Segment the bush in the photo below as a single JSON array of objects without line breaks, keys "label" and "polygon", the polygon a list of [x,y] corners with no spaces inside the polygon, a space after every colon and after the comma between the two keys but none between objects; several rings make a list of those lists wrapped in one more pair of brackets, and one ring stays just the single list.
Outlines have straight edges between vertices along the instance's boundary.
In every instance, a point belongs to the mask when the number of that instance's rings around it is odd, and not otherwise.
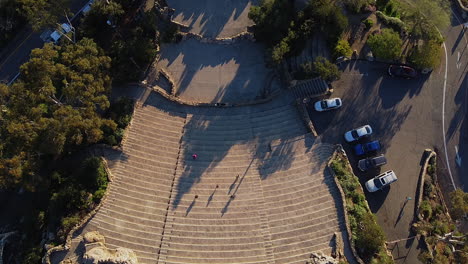
[{"label": "bush", "polygon": [[432,181],[429,177],[426,177],[424,182],[423,189],[423,193],[425,197],[430,197],[431,194],[433,190],[433,186]]},{"label": "bush", "polygon": [[367,0],[345,0],[344,2],[348,10],[349,10],[354,13],[359,13],[369,4]]},{"label": "bush", "polygon": [[[415,67],[419,69],[423,69],[427,68],[432,69],[436,68],[440,64],[440,60],[442,55],[442,48],[441,44],[436,41],[428,41],[430,42],[425,42],[420,46],[416,46],[411,53],[409,60]],[[434,176],[435,170],[435,163],[433,166],[432,164],[428,166],[428,173],[432,176]]]},{"label": "bush", "polygon": [[341,10],[334,2],[326,0],[315,0],[309,2],[308,6],[304,9],[304,13],[306,17],[310,17],[315,21],[320,21],[320,30],[326,34],[330,43],[334,43],[341,39],[343,32],[347,29],[348,25],[348,20]]},{"label": "bush", "polygon": [[337,58],[342,56],[346,57],[350,57],[352,55],[352,51],[348,41],[345,39],[340,39],[337,43],[334,49],[334,57]]},{"label": "bush", "polygon": [[423,200],[421,203],[420,208],[420,213],[424,219],[428,220],[429,219],[432,217],[432,208],[430,204],[427,200]]},{"label": "bush", "polygon": [[370,45],[372,51],[377,58],[384,60],[395,60],[399,58],[401,54],[402,45],[402,41],[399,35],[394,31],[390,29],[383,29],[380,34],[374,34],[369,37],[368,41],[369,47]]},{"label": "bush", "polygon": [[357,233],[357,237],[355,242],[361,257],[365,259],[369,259],[373,256],[380,251],[380,249],[385,241],[385,236],[382,230],[375,221],[375,216],[369,213],[364,215],[358,228]]},{"label": "bush", "polygon": [[62,219],[61,224],[61,234],[63,240],[69,232],[80,222],[80,217],[76,216],[70,216]]},{"label": "bush", "polygon": [[106,189],[108,182],[108,176],[103,163],[101,159],[98,157],[93,156],[88,158],[84,160],[79,177],[80,177],[80,182],[90,190],[92,191],[102,189]]},{"label": "bush", "polygon": [[370,29],[373,25],[374,24],[373,20],[372,20],[368,18],[363,21],[363,22],[366,27],[366,29]]},{"label": "bush", "polygon": [[464,190],[458,189],[450,193],[451,210],[450,215],[455,219],[460,219],[465,215],[468,213],[468,194],[463,191]]},{"label": "bush", "polygon": [[324,81],[330,82],[339,79],[340,75],[340,72],[337,66],[326,59],[326,58],[318,56],[313,63],[309,62],[301,65],[302,70],[307,78],[312,78],[321,77]]},{"label": "bush", "polygon": [[377,11],[376,14],[379,19],[380,19],[382,23],[390,27],[396,31],[400,33],[402,33],[406,32],[406,25],[403,21],[398,18],[394,17],[390,17],[379,11]]},{"label": "bush", "polygon": [[103,197],[106,191],[105,189],[100,189],[98,190],[94,193],[92,198],[94,203],[99,203]]}]

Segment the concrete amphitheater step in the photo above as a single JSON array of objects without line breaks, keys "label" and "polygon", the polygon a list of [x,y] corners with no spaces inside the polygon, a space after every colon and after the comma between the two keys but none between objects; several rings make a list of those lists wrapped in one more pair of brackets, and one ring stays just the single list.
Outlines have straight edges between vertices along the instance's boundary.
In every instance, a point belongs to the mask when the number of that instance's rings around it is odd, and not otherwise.
[{"label": "concrete amphitheater step", "polygon": [[168,256],[165,263],[171,263],[196,264],[219,263],[219,264],[223,263],[227,263],[250,264],[254,264],[267,263],[265,256],[259,256],[253,257],[245,257],[241,256],[228,258],[218,257],[220,258],[197,257],[189,257],[185,258],[176,256]]}]

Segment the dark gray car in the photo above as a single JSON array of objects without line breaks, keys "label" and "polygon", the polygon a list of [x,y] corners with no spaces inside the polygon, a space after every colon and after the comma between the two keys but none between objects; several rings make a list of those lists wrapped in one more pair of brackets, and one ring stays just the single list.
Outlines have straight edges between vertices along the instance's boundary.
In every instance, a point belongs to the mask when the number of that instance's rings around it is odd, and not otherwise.
[{"label": "dark gray car", "polygon": [[384,155],[380,155],[380,156],[363,159],[359,160],[358,164],[358,168],[362,171],[366,171],[366,170],[379,167],[384,165],[388,162],[387,161]]}]

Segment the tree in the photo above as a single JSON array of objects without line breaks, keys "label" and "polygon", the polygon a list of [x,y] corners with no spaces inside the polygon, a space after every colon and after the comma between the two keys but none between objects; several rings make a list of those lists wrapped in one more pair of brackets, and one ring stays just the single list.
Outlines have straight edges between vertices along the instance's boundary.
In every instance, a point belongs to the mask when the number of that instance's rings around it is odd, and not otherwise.
[{"label": "tree", "polygon": [[[122,6],[120,4],[113,1],[108,4],[104,1],[98,1],[93,4],[93,8],[87,13],[83,20],[79,30],[82,35],[88,38],[92,38],[98,45],[104,48],[108,48],[110,45],[110,41],[115,30],[113,27],[114,26],[118,25],[124,13]],[[111,21],[112,25],[107,24],[107,20]]]},{"label": "tree", "polygon": [[301,66],[307,78],[316,77],[320,77],[324,80],[330,82],[339,79],[340,75],[340,72],[337,66],[325,58],[318,56],[313,63],[307,63]]},{"label": "tree", "polygon": [[380,248],[383,244],[385,240],[385,235],[379,225],[375,221],[375,216],[372,214],[364,214],[360,222],[359,221],[359,226],[356,235],[356,239],[355,243],[360,252],[360,256],[364,256],[367,258],[371,258],[378,252]]},{"label": "tree", "polygon": [[458,189],[450,193],[450,199],[452,207],[451,208],[451,216],[455,219],[459,219],[463,217],[467,212],[468,214],[468,194],[463,191],[464,190]]},{"label": "tree", "polygon": [[440,44],[433,40],[426,42],[424,42],[422,46],[416,47],[409,59],[416,67],[421,69],[428,68],[433,69],[439,65],[442,54],[442,48]]},{"label": "tree", "polygon": [[16,0],[22,5],[23,15],[26,17],[33,29],[33,30],[38,31],[46,27],[55,27],[61,17],[71,14],[68,8],[69,4],[69,0]]},{"label": "tree", "polygon": [[402,40],[401,40],[399,35],[394,30],[390,29],[383,29],[380,34],[374,34],[369,37],[368,41],[369,47],[370,45],[372,51],[377,58],[385,60],[395,60],[399,58],[401,53],[402,44]]},{"label": "tree", "polygon": [[334,54],[335,58],[337,58],[342,56],[349,57],[352,55],[352,51],[348,41],[345,39],[340,39],[337,43],[334,49]]},{"label": "tree", "polygon": [[0,102],[5,109],[1,112],[2,122],[0,126],[0,186],[13,186],[17,184],[24,183],[31,179],[40,164],[40,157],[45,155],[56,157],[82,146],[99,142],[103,137],[103,130],[115,131],[116,125],[113,121],[101,117],[100,113],[109,107],[107,96],[110,92],[110,80],[109,71],[111,61],[91,39],[83,39],[77,43],[62,46],[47,44],[41,49],[32,50],[30,61],[21,66],[21,78],[10,87],[0,86]]},{"label": "tree", "polygon": [[334,2],[326,0],[316,0],[312,1],[309,1],[309,3],[304,10],[305,16],[311,18],[315,21],[320,21],[319,25],[321,26],[320,30],[325,33],[329,41],[333,43],[337,42],[341,38],[343,33],[348,26],[348,20],[341,10]]},{"label": "tree", "polygon": [[248,17],[255,22],[254,29],[254,33],[257,40],[264,41],[267,45],[272,46],[280,42],[283,37],[287,35],[289,26],[294,16],[294,9],[291,1],[285,0],[262,0],[259,6],[251,6]]}]

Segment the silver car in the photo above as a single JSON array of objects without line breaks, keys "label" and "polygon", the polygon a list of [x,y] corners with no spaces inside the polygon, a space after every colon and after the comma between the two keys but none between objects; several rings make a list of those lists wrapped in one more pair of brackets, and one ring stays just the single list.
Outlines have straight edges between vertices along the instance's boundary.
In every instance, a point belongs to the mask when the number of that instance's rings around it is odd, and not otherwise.
[{"label": "silver car", "polygon": [[370,192],[375,192],[382,189],[387,186],[396,181],[397,181],[397,177],[393,171],[389,170],[381,174],[370,180],[365,183],[366,189]]}]

